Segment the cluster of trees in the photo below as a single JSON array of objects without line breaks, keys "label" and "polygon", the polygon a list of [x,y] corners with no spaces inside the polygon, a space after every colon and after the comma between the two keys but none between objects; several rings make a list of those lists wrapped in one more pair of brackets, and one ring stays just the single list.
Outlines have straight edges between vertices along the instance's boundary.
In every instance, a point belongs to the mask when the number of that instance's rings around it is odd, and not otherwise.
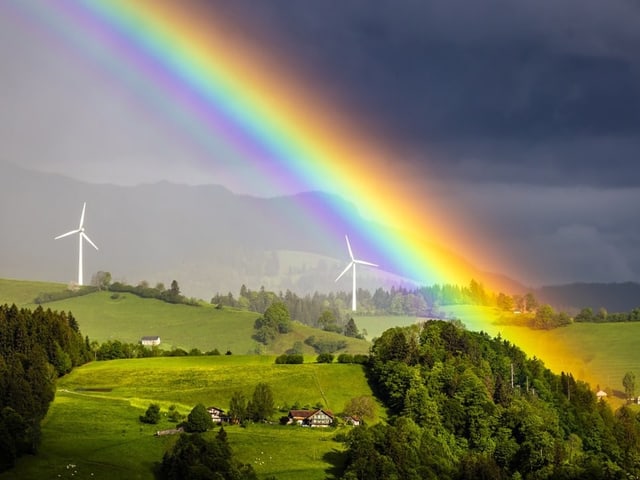
[{"label": "cluster of trees", "polygon": [[543,304],[536,307],[536,309],[527,313],[516,312],[516,313],[511,312],[502,316],[500,321],[506,323],[522,326],[526,326],[533,329],[539,329],[548,330],[564,326],[571,324],[573,320],[566,312],[554,310],[549,304]]},{"label": "cluster of trees", "polygon": [[325,353],[332,353],[344,348],[347,346],[347,342],[345,340],[337,339],[332,339],[316,337],[317,336],[313,335],[308,337],[304,340],[304,343],[314,348],[315,351],[320,354]]},{"label": "cluster of trees", "polygon": [[[369,356],[360,354],[353,355],[346,353],[342,353],[337,356],[337,363],[350,364],[356,363],[359,364],[367,364]],[[277,357],[275,361],[276,364],[301,364],[304,362],[304,358],[302,354],[292,353],[291,354],[285,353]],[[332,363],[336,357],[331,352],[323,352],[318,355],[316,359],[317,363]]]},{"label": "cluster of trees", "polygon": [[554,375],[536,358],[531,359],[509,342],[480,333],[467,331],[457,322],[430,321],[422,325],[387,330],[373,345],[368,370],[378,396],[389,410],[389,423],[355,429],[349,434],[345,479],[492,478],[496,479],[519,478],[630,478],[640,476],[640,416],[626,405],[614,413],[606,403],[598,400],[587,384],[576,380],[569,374]]},{"label": "cluster of trees", "polygon": [[[495,298],[487,291],[481,283],[472,280],[469,286],[447,285],[435,285],[413,289],[392,287],[389,291],[379,287],[373,294],[369,290],[358,289],[357,295],[358,305],[358,312],[365,314],[388,315],[402,315],[421,316],[435,318],[439,317],[438,307],[446,305],[467,304],[495,305]],[[319,328],[327,327],[327,324],[322,324],[324,312],[330,312],[336,321],[335,328],[341,329],[345,326],[339,323],[343,312],[348,312],[351,302],[351,292],[342,292],[325,294],[317,292],[301,297],[289,290],[278,293],[267,291],[262,287],[257,291],[253,291],[242,285],[237,299],[231,292],[225,295],[217,294],[212,297],[211,303],[223,307],[233,307],[263,313],[273,302],[281,302],[285,304],[292,318],[302,323]]]},{"label": "cluster of trees", "polygon": [[87,362],[90,358],[87,342],[83,339],[76,321],[70,313],[46,311],[40,306],[34,310],[20,309],[15,306],[4,305],[0,307],[0,471],[12,468],[17,457],[29,453],[35,453],[40,439],[40,422],[44,417],[54,396],[56,378],[70,371],[73,367]]},{"label": "cluster of trees", "polygon": [[98,291],[98,288],[94,286],[81,286],[74,288],[67,288],[67,289],[55,292],[49,292],[41,293],[34,299],[34,303],[38,305],[42,304],[85,295]]},{"label": "cluster of trees", "polygon": [[262,343],[267,344],[271,343],[278,335],[288,333],[291,329],[291,319],[287,306],[282,302],[276,301],[266,308],[263,315],[256,319],[254,325],[255,333],[253,336],[254,339]]},{"label": "cluster of trees", "polygon": [[604,308],[600,308],[595,314],[592,308],[587,307],[582,309],[574,318],[574,322],[589,322],[593,323],[606,322],[635,322],[640,321],[640,308],[635,308],[628,312],[620,312],[610,313]]},{"label": "cluster of trees", "polygon": [[[107,360],[156,357],[163,356],[169,357],[186,356],[200,356],[205,355],[210,356],[221,355],[221,352],[216,348],[210,351],[204,352],[197,348],[193,348],[188,351],[177,347],[170,350],[163,350],[155,346],[151,347],[144,346],[140,343],[128,343],[117,340],[109,340],[101,344],[96,341],[91,342],[89,346],[93,360]],[[232,355],[231,351],[227,350],[224,355]]]},{"label": "cluster of trees", "polygon": [[231,423],[243,423],[248,420],[256,422],[264,421],[269,419],[275,411],[275,404],[272,389],[268,384],[261,382],[256,385],[250,399],[248,399],[243,392],[239,391],[234,392],[230,400],[228,413]]},{"label": "cluster of trees", "polygon": [[[285,303],[280,301],[276,301],[264,310],[264,314],[256,319],[254,323],[254,339],[266,345],[271,343],[281,334],[285,334],[291,331],[292,325],[289,311]],[[353,318],[349,319],[344,327],[336,328],[336,321],[334,315],[329,311],[325,310],[316,324],[322,326],[325,331],[331,331],[355,338],[365,338],[360,332]],[[347,346],[347,342],[343,340],[317,338],[314,336],[309,336],[304,342],[313,347],[319,353],[331,353]],[[302,353],[299,349],[294,346],[287,354],[297,354]]]},{"label": "cluster of trees", "polygon": [[145,281],[140,282],[137,286],[134,286],[119,282],[115,282],[104,287],[110,291],[120,293],[131,293],[143,298],[154,298],[168,303],[198,306],[199,302],[193,298],[188,298],[182,295],[177,280],[171,282],[170,288],[166,289],[163,283],[157,283],[155,287],[152,287]]},{"label": "cluster of trees", "polygon": [[[285,303],[280,301],[276,301],[264,310],[264,314],[256,319],[254,323],[254,339],[266,345],[271,343],[281,334],[285,334],[291,331],[292,325],[289,311]],[[330,331],[343,334],[349,337],[364,339],[364,337],[359,331],[354,319],[350,318],[343,327],[337,327],[337,323],[335,317],[332,312],[325,310],[318,320],[317,325],[322,327],[326,331]],[[347,346],[346,341],[341,340],[318,338],[311,336],[305,340],[305,343],[313,347],[319,353],[331,353]],[[302,353],[298,346],[294,346],[287,354],[297,354]]]},{"label": "cluster of trees", "polygon": [[198,479],[237,480],[257,480],[257,475],[250,464],[243,464],[233,457],[233,453],[227,441],[227,435],[222,426],[214,438],[205,438],[199,434],[181,434],[177,441],[171,450],[165,453],[159,470],[159,478],[167,480]]},{"label": "cluster of trees", "polygon": [[182,295],[177,281],[173,280],[168,290],[161,282],[152,287],[144,280],[135,286],[120,282],[111,282],[111,272],[100,271],[92,276],[91,286],[77,286],[61,291],[40,293],[33,301],[38,305],[46,303],[89,294],[98,291],[105,290],[114,292],[114,299],[118,298],[118,293],[131,293],[143,298],[153,298],[170,303],[197,306],[201,303],[195,298],[188,298]]},{"label": "cluster of trees", "polygon": [[[172,448],[165,453],[157,472],[158,478],[169,480],[190,479],[249,480],[258,480],[251,465],[242,464],[234,458],[233,453],[227,441],[227,435],[222,426],[214,438],[206,438],[201,435],[214,427],[212,419],[205,406],[200,403],[195,406],[187,416],[186,420],[179,424],[187,433],[182,433]],[[247,406],[245,399],[240,395],[244,415],[249,411],[253,412],[256,402],[264,401],[265,396],[271,395],[271,403],[273,400],[270,389],[267,384],[258,384],[253,398]],[[140,421],[146,423],[158,423],[161,417],[159,404],[150,404],[144,415],[140,417]],[[182,417],[173,405],[169,409],[169,418],[173,421],[179,421]]]}]

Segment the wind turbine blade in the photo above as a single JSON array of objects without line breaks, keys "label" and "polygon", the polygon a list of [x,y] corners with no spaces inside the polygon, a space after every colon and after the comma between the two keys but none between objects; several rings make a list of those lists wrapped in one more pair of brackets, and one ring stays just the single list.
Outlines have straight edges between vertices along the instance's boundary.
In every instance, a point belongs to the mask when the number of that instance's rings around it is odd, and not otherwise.
[{"label": "wind turbine blade", "polygon": [[335,281],[337,282],[352,266],[353,264],[353,262],[350,262],[347,266],[342,272],[336,279]]},{"label": "wind turbine blade", "polygon": [[83,232],[82,231],[80,235],[86,240],[97,250],[98,250],[98,248],[90,238]]},{"label": "wind turbine blade", "polygon": [[379,265],[369,262],[360,260],[354,260],[354,263],[370,266],[377,267],[379,267]]},{"label": "wind turbine blade", "polygon": [[58,236],[53,239],[58,239],[77,233],[81,231],[77,229],[75,230],[73,230],[66,233]]},{"label": "wind turbine blade", "polygon": [[351,260],[354,261],[354,257],[353,255],[351,246],[347,235],[345,235],[345,237],[349,253]]},{"label": "wind turbine blade", "polygon": [[86,204],[86,202],[84,202],[81,216],[80,223],[78,229],[79,230],[81,230],[83,226],[85,214]]}]

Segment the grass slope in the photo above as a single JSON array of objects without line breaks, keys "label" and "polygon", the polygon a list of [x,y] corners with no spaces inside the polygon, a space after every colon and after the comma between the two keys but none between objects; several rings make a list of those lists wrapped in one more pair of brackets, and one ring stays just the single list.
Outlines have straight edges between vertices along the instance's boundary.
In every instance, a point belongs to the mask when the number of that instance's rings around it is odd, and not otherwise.
[{"label": "grass slope", "polygon": [[0,279],[0,304],[15,304],[20,307],[23,306],[33,306],[34,299],[40,294],[46,292],[61,292],[67,289],[67,285],[58,283],[4,279]]},{"label": "grass slope", "polygon": [[[251,338],[254,332],[253,326],[258,313],[226,308],[218,310],[206,303],[198,307],[172,304],[153,299],[144,299],[129,293],[119,293],[117,298],[112,298],[112,292],[98,292],[87,295],[46,303],[42,307],[63,311],[71,311],[78,322],[82,333],[97,341],[118,340],[130,343],[137,343],[143,335],[160,335],[162,342],[162,347],[166,349],[177,347],[189,350],[195,347],[207,352],[216,348],[223,353],[229,350],[235,354],[268,353],[282,353],[291,348],[296,341],[302,341],[311,335],[348,342],[345,351],[352,353],[368,353],[369,342],[349,338],[333,333],[320,331],[294,322],[293,331],[278,338],[274,344],[266,347]],[[29,282],[1,281],[0,302],[16,303],[34,308],[32,301],[39,293],[53,291],[56,284]],[[304,353],[311,356],[314,352],[312,347],[304,345]],[[67,287],[57,284],[59,291]]]},{"label": "grass slope", "polygon": [[[320,403],[339,413],[348,399],[356,396],[372,394],[360,365],[332,364],[274,365],[274,357],[260,356],[221,356],[213,357],[161,358],[96,362],[81,367],[59,381],[57,395],[43,424],[43,442],[38,456],[21,458],[15,469],[0,478],[38,479],[43,478],[73,478],[120,478],[153,479],[152,468],[174,441],[176,437],[153,437],[155,430],[172,428],[176,425],[164,419],[157,425],[143,425],[137,420],[151,402],[159,402],[164,413],[170,404],[176,404],[179,411],[186,414],[198,402],[227,409],[231,394],[238,389],[250,396],[256,383],[263,381],[272,387],[276,404],[285,408],[296,402],[302,405]],[[324,479],[332,468],[342,461],[343,445],[332,440],[337,430],[274,425],[250,425],[247,429],[236,426],[227,427],[230,444],[241,461],[252,464],[261,478],[274,474],[279,480]],[[286,413],[276,413],[275,418]]]}]

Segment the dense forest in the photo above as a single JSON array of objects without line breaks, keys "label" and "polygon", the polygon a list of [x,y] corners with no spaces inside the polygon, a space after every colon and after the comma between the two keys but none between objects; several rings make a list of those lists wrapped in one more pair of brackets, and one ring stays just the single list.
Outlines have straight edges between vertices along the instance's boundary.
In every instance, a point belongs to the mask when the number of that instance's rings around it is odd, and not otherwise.
[{"label": "dense forest", "polygon": [[635,411],[625,405],[614,413],[606,402],[598,401],[589,386],[567,374],[555,375],[539,359],[528,359],[521,350],[501,338],[491,338],[484,333],[466,331],[459,322],[429,321],[422,326],[400,327],[388,330],[373,343],[368,373],[377,395],[389,410],[389,423],[354,429],[347,439],[348,457],[343,479],[479,479],[548,478],[571,479],[637,478],[640,473],[640,419]]},{"label": "dense forest", "polygon": [[39,307],[34,310],[19,309],[15,306],[2,305],[0,309],[0,472],[13,466],[16,458],[24,454],[36,452],[40,436],[40,422],[44,417],[55,394],[55,378],[69,372],[73,367],[87,362],[90,358],[88,342],[82,338],[77,322],[71,314],[43,309]]}]

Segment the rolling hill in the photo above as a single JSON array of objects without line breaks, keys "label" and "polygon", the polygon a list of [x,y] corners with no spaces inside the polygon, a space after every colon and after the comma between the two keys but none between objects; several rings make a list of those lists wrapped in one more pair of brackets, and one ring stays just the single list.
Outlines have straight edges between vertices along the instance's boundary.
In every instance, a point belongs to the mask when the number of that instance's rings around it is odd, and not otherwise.
[{"label": "rolling hill", "polygon": [[[114,293],[103,291],[44,304],[43,308],[72,312],[79,324],[82,334],[101,343],[111,339],[129,343],[137,343],[144,335],[160,335],[163,349],[180,348],[187,350],[197,348],[203,351],[209,351],[216,348],[223,353],[228,350],[236,354],[280,354],[291,348],[295,342],[302,342],[311,335],[321,339],[343,340],[348,344],[343,351],[351,353],[368,353],[369,342],[315,329],[294,321],[292,331],[279,337],[273,345],[267,347],[251,338],[254,332],[253,324],[260,314],[231,308],[217,309],[206,303],[196,306],[168,303],[154,299],[145,299],[129,293]],[[40,293],[65,290],[65,286],[60,284],[6,280],[0,280],[0,303],[15,303],[19,306],[34,307],[33,300]],[[314,348],[302,343],[303,353],[310,355],[315,354]]]},{"label": "rolling hill", "polygon": [[[230,350],[235,354],[279,354],[312,335],[320,338],[345,340],[348,344],[346,351],[353,353],[367,353],[370,343],[329,332],[324,332],[295,322],[292,332],[280,336],[269,349],[251,338],[257,313],[226,308],[220,311],[207,304],[200,307],[168,304],[157,300],[140,298],[132,294],[123,294],[112,300],[110,292],[98,292],[85,296],[48,303],[43,307],[57,310],[72,311],[79,323],[82,333],[100,342],[112,339],[135,343],[144,335],[160,335],[165,348],[179,347],[187,350],[196,347],[204,351],[216,348],[222,352]],[[500,324],[497,311],[489,307],[461,305],[441,308],[449,317],[461,319],[468,329],[487,332],[491,336],[500,335],[516,344],[528,354],[540,358],[555,372],[573,372],[576,377],[615,392],[624,390],[621,383],[624,373],[636,369],[636,340],[640,335],[640,323],[573,324],[569,326],[548,331]],[[13,303],[33,307],[32,299],[42,292],[62,290],[67,287],[61,284],[7,280],[0,280],[0,303]],[[388,328],[420,322],[421,318],[396,316],[357,316],[356,320],[359,328],[367,331],[367,338],[372,339]],[[305,355],[316,355],[311,347],[303,343]]]},{"label": "rolling hill", "polygon": [[[346,402],[353,397],[373,395],[360,365],[327,364],[275,365],[273,356],[232,356],[138,359],[89,363],[59,380],[56,397],[43,424],[43,442],[38,456],[21,458],[14,470],[0,474],[0,478],[38,479],[43,478],[92,478],[97,479],[128,478],[153,479],[153,463],[161,461],[164,451],[175,442],[176,436],[153,436],[156,431],[176,427],[165,418],[168,407],[173,404],[184,415],[197,403],[228,409],[231,396],[236,390],[250,396],[256,383],[264,382],[271,386],[278,411],[273,417],[275,421],[296,403],[301,407],[319,403],[337,413],[341,412]],[[319,480],[326,478],[328,470],[341,460],[344,445],[335,441],[336,430],[313,429],[290,426],[253,424],[245,428],[236,425],[226,427],[230,444],[242,462],[252,464],[261,479],[273,474],[280,480],[296,480],[301,478]],[[158,425],[142,425],[137,419],[153,401],[159,403],[164,416]],[[379,405],[377,416],[385,416]],[[294,449],[297,454],[289,455],[286,451]],[[344,425],[339,431],[349,431]],[[215,429],[206,435],[215,435]]]}]

